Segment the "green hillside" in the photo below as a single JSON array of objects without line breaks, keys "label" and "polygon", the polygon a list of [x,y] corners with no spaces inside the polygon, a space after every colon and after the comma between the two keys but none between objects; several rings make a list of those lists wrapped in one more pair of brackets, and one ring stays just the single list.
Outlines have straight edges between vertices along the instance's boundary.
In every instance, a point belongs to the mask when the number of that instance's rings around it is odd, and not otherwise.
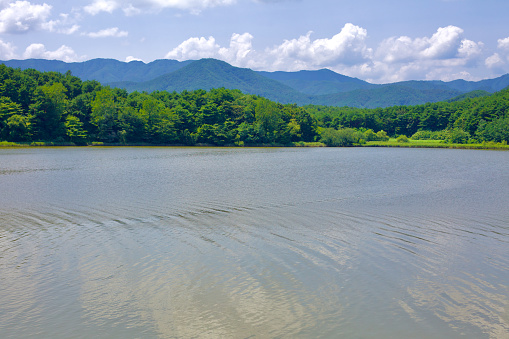
[{"label": "green hillside", "polygon": [[454,90],[440,89],[427,89],[421,90],[394,84],[395,85],[387,85],[376,87],[372,89],[363,89],[355,90],[350,92],[319,96],[312,98],[312,104],[318,105],[341,106],[345,106],[361,108],[371,108],[407,105],[417,105],[432,102],[444,101],[455,97],[463,93]]},{"label": "green hillside", "polygon": [[[454,143],[471,143],[496,142],[506,146],[509,139],[509,88],[491,95],[446,102],[429,103],[422,105],[402,105],[376,109],[310,105],[302,107],[292,104],[281,104],[257,95],[245,94],[237,89],[185,90],[181,92],[155,91],[151,93],[129,92],[123,89],[104,86],[93,80],[83,81],[69,73],[41,72],[31,69],[23,70],[10,68],[0,64],[0,141],[29,143],[40,142],[85,144],[104,143],[131,144],[135,143],[192,145],[197,144],[224,145],[289,145],[320,141],[331,146],[347,146],[374,140],[386,140],[390,136],[406,135],[415,140],[431,139]],[[218,67],[224,66],[215,61],[205,60],[197,64],[215,74]],[[248,72],[235,70],[230,75],[240,83],[243,75],[248,79],[253,75]],[[408,88],[402,87],[399,93],[388,93],[392,95],[408,95]],[[228,74],[232,66],[226,65],[224,72]],[[384,90],[396,88],[383,86]]]},{"label": "green hillside", "polygon": [[280,82],[287,85],[300,92],[312,95],[321,95],[352,91],[358,89],[372,88],[377,86],[356,78],[353,78],[339,74],[327,69],[323,69],[315,71],[310,71],[304,70],[296,72],[257,72],[266,77]]},{"label": "green hillside", "polygon": [[195,90],[200,89],[209,90],[213,88],[217,88],[238,89],[244,93],[258,95],[265,97],[272,100],[284,103],[307,103],[309,99],[304,95],[281,83],[267,78],[250,69],[234,67],[225,62],[214,59],[203,59],[194,62],[172,73],[166,74],[149,81],[137,83],[132,82],[116,83],[110,83],[111,86],[123,88],[130,92],[135,91],[145,91],[149,92],[158,91],[180,92],[184,90]]},{"label": "green hillside", "polygon": [[150,80],[162,75],[173,72],[191,63],[193,61],[187,61],[181,62],[174,60],[157,60],[147,64],[139,61],[134,61],[127,63],[112,59],[94,59],[82,62],[66,63],[62,61],[54,60],[32,59],[26,60],[17,60],[1,61],[8,67],[19,68],[23,70],[31,68],[43,72],[56,71],[54,72],[65,73],[69,71],[74,75],[84,80],[96,80],[103,84],[107,83],[125,81],[132,81],[137,82]]},{"label": "green hillside", "polygon": [[[492,93],[509,86],[509,74],[493,79],[489,79],[476,82],[459,80],[449,82],[437,81],[407,81],[389,84],[374,85],[362,80],[342,75],[326,69],[311,71],[285,72],[258,72],[248,69],[235,67],[219,60],[209,59],[181,62],[173,60],[157,60],[147,64],[137,61],[127,63],[109,59],[95,59],[83,62],[73,63],[51,60],[28,59],[4,61],[5,65],[23,70],[29,68],[44,72],[53,71],[63,73],[68,71],[84,80],[95,80],[103,84],[126,89],[130,92],[174,91],[219,88],[238,89],[247,94],[259,95],[284,104],[349,106],[363,108],[389,107],[396,105],[414,105],[447,100],[454,100],[464,94],[476,91],[482,91]],[[470,94],[469,97],[474,97],[478,94]]]}]

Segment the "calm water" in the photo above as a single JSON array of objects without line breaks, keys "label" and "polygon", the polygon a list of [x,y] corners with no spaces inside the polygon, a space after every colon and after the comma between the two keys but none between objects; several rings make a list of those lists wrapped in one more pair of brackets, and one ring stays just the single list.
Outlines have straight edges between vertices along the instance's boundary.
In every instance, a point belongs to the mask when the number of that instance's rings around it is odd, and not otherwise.
[{"label": "calm water", "polygon": [[436,149],[373,149],[181,148],[34,148],[26,149],[0,149],[0,337],[5,338],[457,338],[509,338],[509,152]]}]

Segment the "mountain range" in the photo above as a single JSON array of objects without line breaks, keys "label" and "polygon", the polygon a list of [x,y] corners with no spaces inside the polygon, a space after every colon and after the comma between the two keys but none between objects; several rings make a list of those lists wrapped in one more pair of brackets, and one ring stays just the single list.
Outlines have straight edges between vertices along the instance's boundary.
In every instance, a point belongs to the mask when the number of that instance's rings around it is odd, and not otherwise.
[{"label": "mountain range", "polygon": [[509,74],[493,79],[478,81],[455,80],[450,82],[436,81],[408,81],[386,84],[374,84],[358,79],[339,74],[327,69],[313,71],[283,72],[267,72],[235,67],[223,61],[212,59],[204,59],[192,61],[158,60],[148,63],[139,61],[123,62],[111,59],[94,59],[84,62],[68,63],[61,61],[37,59],[0,61],[7,66],[22,69],[32,68],[42,72],[53,71],[64,73],[68,71],[83,80],[95,80],[105,85],[122,88],[130,91],[176,91],[218,88],[238,89],[245,93],[259,95],[283,103],[308,104],[373,108],[401,105],[414,105],[448,100],[452,101],[460,97],[472,97],[488,95],[509,86]]}]

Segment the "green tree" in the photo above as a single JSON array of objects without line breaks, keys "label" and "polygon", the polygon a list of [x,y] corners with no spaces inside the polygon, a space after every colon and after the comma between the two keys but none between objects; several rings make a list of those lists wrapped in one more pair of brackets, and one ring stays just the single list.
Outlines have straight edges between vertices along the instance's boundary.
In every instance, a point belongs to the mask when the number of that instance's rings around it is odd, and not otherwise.
[{"label": "green tree", "polygon": [[326,145],[332,147],[341,147],[352,146],[355,144],[361,143],[363,134],[351,128],[347,128],[338,130],[331,128],[325,128],[321,130],[321,137],[320,141]]},{"label": "green tree", "polygon": [[376,133],[376,140],[379,141],[388,141],[390,139],[386,132],[383,130],[381,130]]},{"label": "green tree", "polygon": [[405,135],[401,135],[396,138],[396,140],[397,142],[402,143],[408,143],[409,141],[408,137]]},{"label": "green tree", "polygon": [[114,93],[108,86],[98,91],[95,98],[91,104],[91,121],[97,128],[97,134],[96,138],[101,141],[112,142],[117,141],[116,129],[117,131],[118,108],[115,99]]},{"label": "green tree", "polygon": [[462,129],[456,128],[450,131],[449,132],[449,142],[452,143],[463,144],[467,143],[470,138],[470,134]]},{"label": "green tree", "polygon": [[54,140],[65,135],[65,128],[63,118],[65,112],[68,104],[66,93],[66,88],[60,83],[56,82],[51,85],[45,85],[38,87],[35,93],[36,98],[35,103],[30,106],[30,110],[32,114],[32,119],[31,123],[32,131],[35,140]]},{"label": "green tree", "polygon": [[30,129],[30,121],[29,117],[16,114],[8,118],[6,125],[6,129],[8,140],[16,142],[21,141],[27,141],[31,140]]},{"label": "green tree", "polygon": [[483,119],[481,122],[478,129],[477,136],[483,141],[504,142],[509,142],[509,116],[504,118],[499,118],[487,123]]},{"label": "green tree", "polygon": [[85,144],[85,142],[87,135],[86,131],[83,128],[83,124],[78,117],[68,115],[65,122],[66,134],[69,140],[74,143],[80,145]]}]

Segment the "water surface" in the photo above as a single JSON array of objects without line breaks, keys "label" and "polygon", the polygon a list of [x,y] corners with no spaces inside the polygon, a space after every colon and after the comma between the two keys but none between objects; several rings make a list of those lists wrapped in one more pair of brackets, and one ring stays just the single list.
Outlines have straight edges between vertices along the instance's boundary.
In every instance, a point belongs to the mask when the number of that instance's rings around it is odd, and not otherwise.
[{"label": "water surface", "polygon": [[456,338],[509,338],[509,152],[437,149],[322,148],[89,148],[52,148],[0,149],[0,337],[5,338],[126,338]]}]

